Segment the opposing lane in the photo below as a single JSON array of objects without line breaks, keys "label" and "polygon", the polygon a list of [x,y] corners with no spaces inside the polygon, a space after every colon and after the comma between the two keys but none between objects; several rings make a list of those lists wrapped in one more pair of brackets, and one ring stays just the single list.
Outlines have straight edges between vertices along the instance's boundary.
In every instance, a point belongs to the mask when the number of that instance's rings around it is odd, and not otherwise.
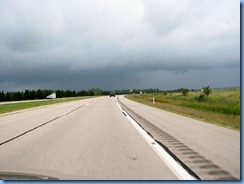
[{"label": "opposing lane", "polygon": [[[106,97],[96,99],[96,101],[77,110],[29,133],[12,141],[0,146],[0,169],[9,168],[26,168],[56,171],[65,175],[74,176],[78,179],[83,179],[84,176],[91,179],[116,179],[121,180],[128,179],[165,180],[178,179],[162,161],[138,133],[121,112],[115,103],[114,98]],[[44,116],[44,111],[40,116],[36,115],[30,123]],[[17,122],[8,123],[10,129],[10,124],[14,123],[14,127],[16,127]],[[26,113],[21,113],[24,118]],[[15,115],[10,115],[10,120]],[[3,123],[1,116],[0,123]],[[7,131],[10,132],[12,128]]]}]

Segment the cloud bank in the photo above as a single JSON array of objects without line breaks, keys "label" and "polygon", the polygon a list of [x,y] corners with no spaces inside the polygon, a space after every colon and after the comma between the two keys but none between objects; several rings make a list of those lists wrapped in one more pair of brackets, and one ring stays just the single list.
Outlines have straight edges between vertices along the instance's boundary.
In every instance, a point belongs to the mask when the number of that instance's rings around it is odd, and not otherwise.
[{"label": "cloud bank", "polygon": [[[0,82],[1,90],[16,90],[30,88],[72,89],[76,90],[97,87],[104,89],[112,89],[143,88],[156,87],[161,89],[178,88],[187,85],[191,88],[201,87],[205,83],[212,84],[216,87],[240,86],[240,2],[236,0],[231,1],[227,0],[157,0],[153,1],[147,0],[69,0],[21,0],[1,0],[0,5]],[[208,77],[203,78],[198,76],[200,74]],[[173,79],[166,82],[165,78]]]}]

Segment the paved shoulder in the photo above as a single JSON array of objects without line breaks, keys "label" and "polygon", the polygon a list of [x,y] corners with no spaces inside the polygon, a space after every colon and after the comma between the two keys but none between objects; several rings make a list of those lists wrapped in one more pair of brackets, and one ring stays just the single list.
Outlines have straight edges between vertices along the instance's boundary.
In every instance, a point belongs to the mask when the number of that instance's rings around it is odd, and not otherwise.
[{"label": "paved shoulder", "polygon": [[208,123],[186,117],[165,111],[148,106],[129,100],[122,96],[120,96],[120,100],[127,106],[132,110],[144,118],[151,123],[158,127],[172,137],[176,139],[181,141],[184,145],[208,159],[212,161],[219,166],[225,170],[229,172],[236,178],[240,179],[240,132],[232,129],[222,127]]}]

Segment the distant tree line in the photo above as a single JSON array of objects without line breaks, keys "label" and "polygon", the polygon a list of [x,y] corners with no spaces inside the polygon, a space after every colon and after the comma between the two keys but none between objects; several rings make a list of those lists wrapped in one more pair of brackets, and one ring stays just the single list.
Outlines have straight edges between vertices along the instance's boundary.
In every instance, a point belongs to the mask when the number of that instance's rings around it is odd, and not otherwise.
[{"label": "distant tree line", "polygon": [[[109,95],[111,91],[102,90],[98,88],[92,88],[92,89],[76,91],[68,90],[40,90],[42,89],[34,90],[29,90],[13,92],[6,92],[0,91],[0,101],[12,101],[29,100],[40,99],[44,99],[49,95],[53,93],[56,93],[56,97],[59,98],[71,97],[92,96],[96,96]],[[127,94],[131,94],[150,93],[158,93],[162,92],[166,94],[170,92],[175,92],[179,91],[179,93],[182,89],[163,91],[156,88],[151,88],[147,89],[127,89],[117,90],[119,89],[114,90],[114,91],[116,95]]]},{"label": "distant tree line", "polygon": [[129,94],[133,93],[131,94],[135,93],[133,94],[138,94],[142,92],[143,93],[154,93],[161,92],[161,90],[152,88],[148,88],[150,89],[129,89],[123,90],[125,89],[121,90],[115,90],[115,92],[117,95],[122,94]]},{"label": "distant tree line", "polygon": [[13,92],[6,92],[6,93],[2,91],[0,93],[0,101],[10,101],[29,100],[40,99],[44,99],[49,95],[53,93],[56,93],[56,97],[58,98],[71,97],[90,96],[107,95],[109,95],[110,91],[102,91],[101,89],[97,88],[91,88],[93,89],[77,91],[65,90],[40,90],[42,89],[34,90],[29,90]]}]

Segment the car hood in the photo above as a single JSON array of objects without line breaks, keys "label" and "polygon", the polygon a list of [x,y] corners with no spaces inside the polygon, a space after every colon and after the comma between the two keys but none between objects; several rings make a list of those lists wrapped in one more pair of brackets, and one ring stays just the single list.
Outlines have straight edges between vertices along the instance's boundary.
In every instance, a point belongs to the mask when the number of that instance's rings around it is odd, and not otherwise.
[{"label": "car hood", "polygon": [[66,174],[57,172],[55,171],[43,169],[24,168],[11,168],[7,167],[9,168],[0,168],[0,179],[3,180],[7,181],[10,180],[98,180],[98,179],[91,177],[83,176],[81,172],[81,175]]}]

